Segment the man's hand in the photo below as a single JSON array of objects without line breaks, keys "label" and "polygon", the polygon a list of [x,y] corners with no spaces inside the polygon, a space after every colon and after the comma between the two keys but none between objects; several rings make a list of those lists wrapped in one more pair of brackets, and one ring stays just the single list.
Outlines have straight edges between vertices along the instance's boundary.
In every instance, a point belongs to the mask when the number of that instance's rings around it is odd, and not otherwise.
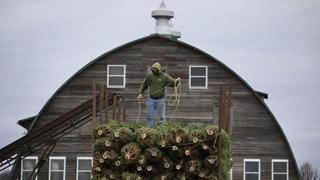
[{"label": "man's hand", "polygon": [[176,85],[180,84],[181,80],[181,78],[179,76],[176,80]]},{"label": "man's hand", "polygon": [[137,97],[138,100],[142,100],[143,99],[143,95],[140,93]]}]

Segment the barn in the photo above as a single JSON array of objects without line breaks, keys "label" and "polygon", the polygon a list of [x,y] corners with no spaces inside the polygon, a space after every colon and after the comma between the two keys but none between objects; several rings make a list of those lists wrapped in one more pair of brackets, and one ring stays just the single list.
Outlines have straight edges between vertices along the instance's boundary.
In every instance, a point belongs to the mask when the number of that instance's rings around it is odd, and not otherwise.
[{"label": "barn", "polygon": [[[300,177],[296,161],[286,137],[275,117],[264,101],[268,98],[267,94],[254,90],[248,83],[222,62],[212,56],[193,46],[178,40],[181,32],[173,31],[171,20],[174,16],[173,11],[167,9],[163,1],[158,10],[152,11],[152,15],[156,20],[155,32],[150,35],[130,42],[99,56],[77,72],[60,87],[47,102],[37,115],[19,121],[18,124],[29,130],[27,135],[0,150],[0,165],[1,169],[12,166],[12,179],[28,180],[34,169],[39,169],[36,179],[43,180],[81,180],[90,179],[92,162],[92,125],[90,121],[91,117],[84,114],[90,114],[89,105],[92,98],[92,84],[93,80],[107,91],[114,93],[121,94],[125,103],[121,103],[122,111],[120,117],[129,122],[144,122],[146,117],[146,105],[144,100],[140,105],[136,98],[140,85],[149,69],[154,62],[159,62],[165,71],[173,77],[180,77],[182,82],[179,107],[168,104],[166,116],[167,120],[185,123],[201,122],[207,124],[217,124],[218,118],[219,86],[232,87],[232,97],[231,118],[229,132],[232,138],[232,156],[233,166],[230,172],[231,179],[238,180],[298,180]],[[168,87],[167,96],[175,95],[174,89]],[[116,118],[110,113],[108,119]],[[139,113],[141,118],[136,119]]]}]

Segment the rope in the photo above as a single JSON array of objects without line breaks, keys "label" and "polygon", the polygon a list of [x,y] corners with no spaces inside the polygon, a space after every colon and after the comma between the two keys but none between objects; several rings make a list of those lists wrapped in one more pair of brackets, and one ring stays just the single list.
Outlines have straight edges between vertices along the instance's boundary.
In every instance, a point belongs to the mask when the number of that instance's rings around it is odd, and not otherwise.
[{"label": "rope", "polygon": [[139,110],[138,115],[136,121],[137,124],[139,119],[140,118],[141,110],[141,100],[139,98],[138,102],[139,100]]},{"label": "rope", "polygon": [[[180,104],[181,95],[182,89],[181,82],[176,86],[175,87],[175,94],[173,96],[169,96],[168,99],[168,105],[173,106],[175,106],[174,110],[171,114],[172,117],[175,116],[177,110]],[[171,121],[174,119],[172,118],[169,120]]]},{"label": "rope", "polygon": [[[174,96],[170,96],[168,98],[168,105],[173,106],[176,104],[178,105],[180,104],[180,100],[181,96],[180,97],[181,91],[181,83],[179,83],[176,87],[175,85],[175,89],[174,87],[175,91]],[[173,98],[174,97],[174,100]]]},{"label": "rope", "polygon": [[[182,90],[181,85],[181,81],[174,87],[175,91],[174,95],[172,96],[168,96],[168,105],[173,106],[175,106],[175,108],[172,114],[173,115],[175,114],[180,104],[181,95],[180,95]],[[168,86],[176,82],[175,81],[168,83],[168,84],[156,91],[150,94],[147,95],[150,96],[164,89]],[[139,111],[137,116],[136,123],[139,121],[141,113],[141,101],[139,98],[138,102],[139,106]],[[174,99],[171,98],[175,97],[174,98]]]}]

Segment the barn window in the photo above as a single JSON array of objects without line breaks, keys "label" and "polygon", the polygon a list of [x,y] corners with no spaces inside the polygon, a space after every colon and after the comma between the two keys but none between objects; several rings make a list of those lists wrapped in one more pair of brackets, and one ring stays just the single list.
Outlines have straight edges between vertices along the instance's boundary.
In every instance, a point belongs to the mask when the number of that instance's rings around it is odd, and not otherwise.
[{"label": "barn window", "polygon": [[208,67],[206,66],[189,66],[189,88],[192,89],[207,89],[208,73]]},{"label": "barn window", "polygon": [[78,157],[77,160],[77,180],[90,180],[91,178],[92,161],[92,158],[90,157]]},{"label": "barn window", "polygon": [[260,180],[260,159],[244,159],[244,180]]},{"label": "barn window", "polygon": [[126,78],[126,66],[124,65],[108,65],[107,68],[107,87],[110,88],[125,88]]},{"label": "barn window", "polygon": [[22,160],[21,165],[21,177],[22,179],[20,180],[28,180],[31,174],[37,163],[38,159],[37,157],[33,157],[29,156],[31,157],[27,157]]},{"label": "barn window", "polygon": [[49,180],[65,180],[65,174],[66,158],[64,157],[50,157],[49,160]]},{"label": "barn window", "polygon": [[288,178],[288,160],[272,160],[272,180],[288,180],[289,176]]}]

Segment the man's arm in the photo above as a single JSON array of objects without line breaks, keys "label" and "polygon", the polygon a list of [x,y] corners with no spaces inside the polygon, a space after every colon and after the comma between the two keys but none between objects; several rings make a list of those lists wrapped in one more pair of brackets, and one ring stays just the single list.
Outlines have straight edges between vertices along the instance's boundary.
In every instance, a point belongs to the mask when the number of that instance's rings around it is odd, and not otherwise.
[{"label": "man's arm", "polygon": [[149,76],[148,74],[142,83],[139,89],[138,95],[137,99],[143,99],[143,96],[142,95],[145,90],[148,89],[149,83]]},{"label": "man's arm", "polygon": [[171,87],[175,87],[176,86],[180,83],[181,79],[178,77],[177,79],[173,79],[170,75],[166,74],[167,79],[166,77],[167,81],[166,79],[167,84],[166,82],[167,86]]}]

